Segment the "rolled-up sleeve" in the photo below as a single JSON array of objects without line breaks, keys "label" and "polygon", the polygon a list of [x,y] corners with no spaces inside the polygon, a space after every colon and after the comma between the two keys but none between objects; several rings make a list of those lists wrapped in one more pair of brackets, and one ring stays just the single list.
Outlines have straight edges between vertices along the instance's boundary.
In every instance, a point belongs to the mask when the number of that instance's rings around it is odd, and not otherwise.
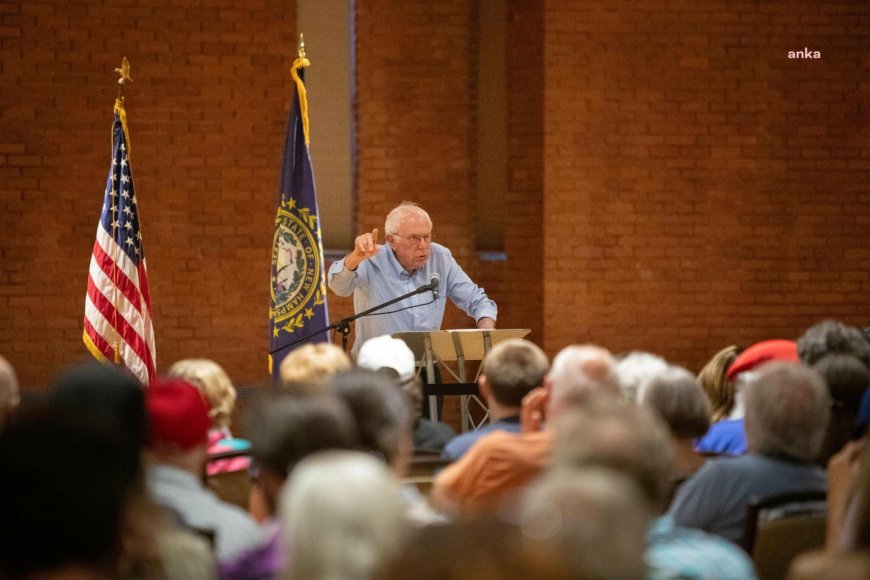
[{"label": "rolled-up sleeve", "polygon": [[344,297],[351,295],[358,285],[363,264],[360,264],[356,271],[352,271],[346,268],[344,264],[344,259],[334,261],[328,271],[327,281],[329,287],[336,295]]},{"label": "rolled-up sleeve", "polygon": [[447,294],[454,303],[476,321],[485,318],[497,319],[498,312],[496,303],[488,297],[483,289],[472,281],[451,255],[448,282]]}]

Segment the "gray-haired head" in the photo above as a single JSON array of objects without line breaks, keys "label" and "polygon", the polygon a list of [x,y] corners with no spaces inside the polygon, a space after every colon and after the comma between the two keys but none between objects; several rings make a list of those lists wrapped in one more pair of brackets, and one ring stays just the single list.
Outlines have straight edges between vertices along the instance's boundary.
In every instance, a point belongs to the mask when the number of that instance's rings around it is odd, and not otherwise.
[{"label": "gray-haired head", "polygon": [[817,372],[802,365],[785,362],[773,362],[762,366],[754,377],[745,384],[745,427],[748,446],[751,452],[772,456],[782,456],[809,462],[815,458],[821,446],[830,415],[830,400],[825,383]]},{"label": "gray-haired head", "polygon": [[652,514],[638,487],[629,477],[614,470],[598,467],[573,468],[556,467],[531,484],[521,498],[517,523],[525,536],[536,540],[554,543],[564,560],[564,564],[575,578],[646,578],[644,559],[647,532]]},{"label": "gray-haired head", "polygon": [[384,464],[368,454],[349,451],[326,451],[308,457],[299,463],[282,490],[279,506],[285,543],[292,552],[288,569],[292,578],[321,579],[356,579],[371,578],[375,569],[399,554],[409,534],[406,502],[395,479]]},{"label": "gray-haired head", "polygon": [[703,436],[709,429],[711,418],[711,405],[696,377],[685,368],[670,366],[656,375],[641,388],[638,397],[638,403],[654,410],[664,420],[673,436],[679,439],[693,439]]},{"label": "gray-haired head", "polygon": [[563,409],[587,404],[590,400],[602,397],[619,398],[619,384],[615,369],[616,363],[609,350],[593,345],[571,345],[560,351],[554,359],[546,380],[550,390],[549,414],[551,418]]},{"label": "gray-haired head", "polygon": [[627,405],[612,401],[599,401],[584,408],[571,409],[559,416],[556,422],[553,450],[553,462],[555,466],[592,467],[602,467],[616,470],[628,476],[637,483],[653,510],[658,511],[663,509],[671,493],[671,477],[673,469],[673,450],[666,427],[661,419],[651,410],[637,405]]},{"label": "gray-haired head", "polygon": [[798,356],[805,365],[812,366],[827,354],[836,353],[852,355],[862,361],[865,365],[870,366],[870,344],[860,329],[832,320],[826,320],[810,327],[797,341]]}]

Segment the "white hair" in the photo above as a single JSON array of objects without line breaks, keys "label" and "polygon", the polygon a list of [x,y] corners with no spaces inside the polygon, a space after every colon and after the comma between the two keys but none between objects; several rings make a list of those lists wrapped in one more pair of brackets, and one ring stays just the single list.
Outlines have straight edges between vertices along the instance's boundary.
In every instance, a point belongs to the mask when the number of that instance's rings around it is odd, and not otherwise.
[{"label": "white hair", "polygon": [[428,213],[415,203],[406,201],[402,203],[389,212],[386,218],[385,223],[384,234],[387,235],[397,234],[401,223],[410,215],[415,214],[425,218],[431,226],[432,221]]},{"label": "white hair", "polygon": [[640,394],[646,387],[651,380],[668,369],[668,363],[661,357],[647,352],[633,351],[621,359],[617,364],[616,369],[623,397],[628,402],[638,402]]},{"label": "white hair", "polygon": [[292,472],[281,492],[279,511],[285,533],[284,542],[291,556],[287,578],[311,580],[362,580],[370,578],[375,568],[395,557],[401,551],[408,529],[408,506],[386,465],[367,454],[350,451],[329,451],[313,455],[301,461]]},{"label": "white hair", "polygon": [[618,396],[619,387],[615,370],[615,361],[608,350],[594,345],[570,345],[558,353],[554,359],[547,379],[551,386],[550,399],[550,413],[566,406],[583,405],[591,398],[599,395]]}]

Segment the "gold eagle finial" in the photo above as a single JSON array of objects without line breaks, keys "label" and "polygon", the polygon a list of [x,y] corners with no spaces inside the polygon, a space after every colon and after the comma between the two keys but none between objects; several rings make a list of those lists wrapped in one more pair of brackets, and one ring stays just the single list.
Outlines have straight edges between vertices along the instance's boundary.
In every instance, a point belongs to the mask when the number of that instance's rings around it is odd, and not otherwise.
[{"label": "gold eagle finial", "polygon": [[133,81],[130,75],[130,64],[127,58],[123,56],[122,61],[121,68],[115,68],[114,71],[118,73],[121,77],[117,81],[119,85],[124,85],[125,81]]}]

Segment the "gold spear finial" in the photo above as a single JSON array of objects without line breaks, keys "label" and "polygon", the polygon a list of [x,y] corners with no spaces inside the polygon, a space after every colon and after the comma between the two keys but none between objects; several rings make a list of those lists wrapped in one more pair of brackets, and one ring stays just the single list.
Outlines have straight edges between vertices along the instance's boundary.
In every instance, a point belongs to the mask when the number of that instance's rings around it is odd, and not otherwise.
[{"label": "gold spear finial", "polygon": [[306,58],[305,46],[303,33],[299,33],[299,40],[297,53],[299,58],[302,59]]}]

